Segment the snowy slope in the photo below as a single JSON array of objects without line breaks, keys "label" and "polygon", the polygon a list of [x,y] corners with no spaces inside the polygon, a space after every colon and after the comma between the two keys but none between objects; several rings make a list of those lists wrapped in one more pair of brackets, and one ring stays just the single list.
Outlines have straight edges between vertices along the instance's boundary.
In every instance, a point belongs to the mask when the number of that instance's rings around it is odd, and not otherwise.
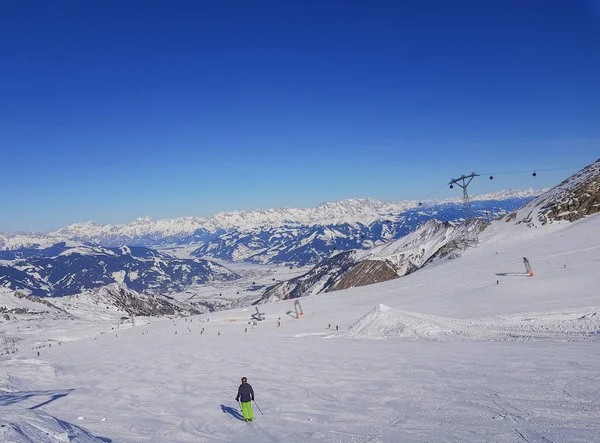
[{"label": "snowy slope", "polygon": [[[479,247],[466,250],[461,258],[426,267],[401,279],[300,299],[304,315],[296,319],[292,300],[259,306],[267,319],[254,325],[246,323],[254,309],[244,308],[191,317],[158,319],[115,333],[113,323],[88,325],[96,334],[42,349],[39,358],[28,345],[36,336],[48,340],[79,333],[68,320],[29,320],[27,332],[17,329],[14,322],[3,324],[7,333],[24,340],[18,353],[0,357],[0,379],[8,386],[0,396],[0,416],[6,429],[38,421],[26,411],[42,411],[66,423],[76,423],[98,438],[123,443],[166,441],[174,443],[209,442],[426,442],[596,442],[599,434],[600,391],[598,347],[600,339],[600,294],[597,289],[600,254],[600,216],[594,215],[572,223],[547,225],[537,229],[496,221],[481,234]],[[240,376],[247,376],[256,393],[255,422],[244,423],[234,399]],[[536,277],[526,276],[521,257],[529,257]],[[49,432],[42,443],[59,441],[62,429]]]}]

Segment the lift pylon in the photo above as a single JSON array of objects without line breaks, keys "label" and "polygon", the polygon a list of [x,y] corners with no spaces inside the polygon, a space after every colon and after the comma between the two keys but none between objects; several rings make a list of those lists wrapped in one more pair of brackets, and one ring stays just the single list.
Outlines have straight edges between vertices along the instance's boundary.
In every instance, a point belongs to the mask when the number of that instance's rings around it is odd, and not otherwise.
[{"label": "lift pylon", "polygon": [[456,185],[463,189],[463,203],[465,211],[465,223],[463,224],[462,235],[465,246],[476,246],[478,243],[478,237],[477,226],[470,221],[474,219],[474,214],[471,205],[467,189],[474,177],[481,176],[473,172],[468,175],[462,175],[455,179],[450,180],[449,185],[451,189]]}]

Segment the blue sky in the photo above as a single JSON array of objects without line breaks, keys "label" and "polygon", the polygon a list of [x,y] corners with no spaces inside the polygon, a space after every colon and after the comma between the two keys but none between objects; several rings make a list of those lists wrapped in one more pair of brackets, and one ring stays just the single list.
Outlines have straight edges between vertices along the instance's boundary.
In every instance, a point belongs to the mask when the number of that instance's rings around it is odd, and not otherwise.
[{"label": "blue sky", "polygon": [[600,156],[600,2],[567,0],[429,1],[224,1],[153,2],[10,1],[0,3],[0,146],[2,178],[0,189],[0,230],[52,230],[74,222],[125,223],[141,216],[168,218],[189,215],[208,216],[223,210],[315,206],[321,202],[358,197],[392,200],[457,197],[446,185],[450,178],[474,170],[481,173],[544,170],[534,180],[530,174],[509,174],[473,182],[472,193],[484,193],[502,189],[552,186]]}]

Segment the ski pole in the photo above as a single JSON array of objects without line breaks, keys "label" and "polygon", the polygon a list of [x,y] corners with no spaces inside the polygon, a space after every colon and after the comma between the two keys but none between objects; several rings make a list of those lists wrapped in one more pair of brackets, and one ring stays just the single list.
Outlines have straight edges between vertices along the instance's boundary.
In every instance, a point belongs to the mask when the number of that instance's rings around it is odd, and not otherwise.
[{"label": "ski pole", "polygon": [[240,410],[241,412],[242,410],[241,403],[238,399],[238,403]]},{"label": "ski pole", "polygon": [[254,403],[261,414],[262,415],[264,415],[261,410],[260,408],[254,400],[253,399]]}]

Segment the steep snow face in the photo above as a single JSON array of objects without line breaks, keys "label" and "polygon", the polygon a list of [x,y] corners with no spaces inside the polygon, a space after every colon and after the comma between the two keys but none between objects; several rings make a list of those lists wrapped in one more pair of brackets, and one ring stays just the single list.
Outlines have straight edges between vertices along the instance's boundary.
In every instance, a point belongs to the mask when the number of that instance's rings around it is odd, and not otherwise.
[{"label": "steep snow face", "polygon": [[506,222],[524,223],[531,227],[535,227],[562,221],[574,221],[588,215],[600,212],[600,159],[584,168],[558,185],[542,194],[516,212],[506,217]]},{"label": "steep snow face", "polygon": [[402,276],[421,267],[443,247],[453,242],[457,243],[461,241],[461,236],[464,229],[479,229],[481,222],[475,221],[468,225],[454,225],[434,220],[430,220],[418,229],[405,237],[371,249],[366,251],[362,251],[358,254],[359,260],[374,259],[386,260],[394,266],[398,275]]}]

